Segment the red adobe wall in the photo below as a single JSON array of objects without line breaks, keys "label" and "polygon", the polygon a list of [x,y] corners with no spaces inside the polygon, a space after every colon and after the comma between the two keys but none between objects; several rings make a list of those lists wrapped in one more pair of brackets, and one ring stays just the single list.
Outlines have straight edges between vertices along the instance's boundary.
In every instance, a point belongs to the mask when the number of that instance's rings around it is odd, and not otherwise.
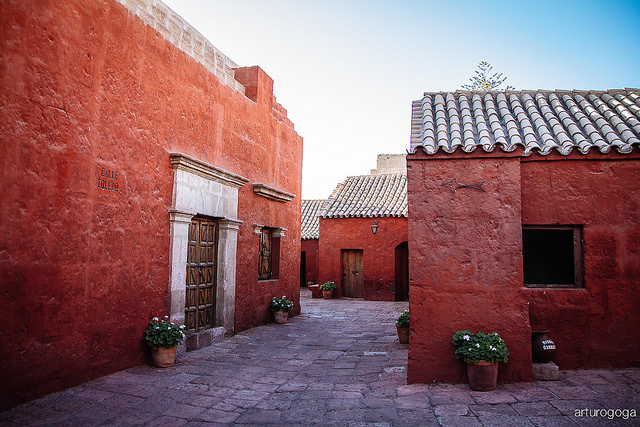
[{"label": "red adobe wall", "polygon": [[[0,6],[0,177],[0,276],[3,319],[0,338],[7,346],[0,359],[3,384],[0,402],[5,407],[146,361],[142,335],[149,318],[167,313],[168,300],[170,230],[168,210],[172,202],[173,173],[168,153],[178,151],[251,180],[239,191],[238,217],[242,222],[238,237],[236,308],[236,332],[269,321],[268,302],[273,295],[292,295],[299,312],[300,197],[283,204],[253,195],[251,183],[262,183],[300,196],[302,141],[286,118],[286,111],[269,96],[273,81],[256,66],[238,73],[258,103],[220,83],[214,76],[113,0],[52,2],[2,2]],[[257,282],[258,240],[252,224],[286,228],[288,233],[282,238],[279,281]],[[112,175],[118,172],[118,191],[98,188],[102,173]]]},{"label": "red adobe wall", "polygon": [[[506,158],[450,159],[443,160],[428,158],[420,149],[417,154],[408,156],[408,170],[410,281],[409,305],[411,329],[407,378],[409,383],[441,381],[446,382],[466,382],[465,364],[455,359],[451,336],[458,330],[497,332],[506,342],[511,354],[509,363],[500,367],[499,381],[532,380],[532,373],[527,295],[522,286],[521,239],[520,167],[519,160]],[[482,191],[470,188],[460,188],[454,193],[441,185],[454,178],[461,184],[469,185],[484,182]]]},{"label": "red adobe wall", "polygon": [[[410,262],[411,289],[410,293],[411,331],[408,371],[408,382],[466,381],[463,364],[454,359],[450,336],[458,329],[498,331],[510,349],[509,363],[500,367],[500,381],[531,380],[530,329],[548,329],[558,348],[555,361],[561,369],[640,366],[640,344],[637,339],[637,329],[640,324],[640,215],[640,154],[634,153],[625,155],[592,153],[563,156],[553,153],[544,157],[535,154],[519,159],[518,154],[482,153],[427,156],[419,152],[409,157],[408,188],[410,220],[409,227],[411,260],[422,259],[423,263]],[[521,224],[534,225],[583,225],[583,251],[584,289],[538,289],[523,288]],[[485,192],[460,187],[454,194],[440,185],[453,178],[463,185],[484,181]]]},{"label": "red adobe wall", "polygon": [[318,283],[318,273],[319,251],[319,239],[306,239],[301,241],[301,251],[306,253],[306,282],[309,283],[309,282]]},{"label": "red adobe wall", "polygon": [[[319,261],[319,284],[332,280],[338,287],[336,295],[340,296],[342,291],[341,284],[341,249],[363,249],[364,299],[395,301],[395,265],[394,260],[396,247],[407,240],[407,218],[401,217],[387,217],[383,218],[320,218]],[[371,230],[374,220],[378,221],[379,227],[375,236]]]},{"label": "red adobe wall", "polygon": [[539,155],[522,161],[522,224],[583,224],[583,255],[584,289],[528,289],[531,325],[533,329],[550,329],[549,335],[557,345],[555,362],[563,369],[640,366],[640,342],[637,337],[640,324],[640,190],[640,160],[638,154],[604,156],[591,152],[589,156],[571,156],[570,160],[539,161]]}]

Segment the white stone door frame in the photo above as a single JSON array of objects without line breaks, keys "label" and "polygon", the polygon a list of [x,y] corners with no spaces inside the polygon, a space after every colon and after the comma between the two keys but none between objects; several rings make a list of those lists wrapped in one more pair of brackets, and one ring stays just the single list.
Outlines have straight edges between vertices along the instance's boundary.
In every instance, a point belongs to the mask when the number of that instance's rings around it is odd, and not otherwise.
[{"label": "white stone door frame", "polygon": [[170,153],[170,158],[174,171],[172,206],[170,210],[170,242],[169,317],[174,324],[183,325],[185,316],[186,272],[189,224],[196,215],[212,217],[218,220],[218,234],[215,321],[220,334],[227,335],[234,332],[237,236],[241,222],[237,219],[238,205],[238,189],[247,183],[248,179],[221,169],[180,153]]}]

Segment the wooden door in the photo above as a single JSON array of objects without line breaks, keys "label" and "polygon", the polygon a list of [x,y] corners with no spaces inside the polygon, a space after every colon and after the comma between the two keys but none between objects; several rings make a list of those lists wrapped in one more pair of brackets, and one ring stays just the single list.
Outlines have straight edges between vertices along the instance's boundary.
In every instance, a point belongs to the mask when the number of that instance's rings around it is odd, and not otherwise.
[{"label": "wooden door", "polygon": [[344,297],[363,298],[363,250],[342,250],[342,293]]},{"label": "wooden door", "polygon": [[194,218],[189,227],[189,237],[188,242],[185,311],[185,326],[187,332],[195,332],[206,329],[212,328],[215,324],[216,269],[217,223],[209,219]]}]

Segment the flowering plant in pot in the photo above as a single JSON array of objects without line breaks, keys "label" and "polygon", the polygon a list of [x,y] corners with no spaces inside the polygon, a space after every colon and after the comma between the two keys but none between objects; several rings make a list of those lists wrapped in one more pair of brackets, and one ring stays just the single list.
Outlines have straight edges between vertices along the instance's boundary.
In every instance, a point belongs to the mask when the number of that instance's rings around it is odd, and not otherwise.
[{"label": "flowering plant in pot", "polygon": [[409,318],[409,310],[404,310],[396,320],[396,325],[399,342],[402,344],[407,344],[409,341],[409,327],[410,323]]},{"label": "flowering plant in pot", "polygon": [[333,293],[336,288],[337,290],[337,287],[334,282],[330,281],[328,281],[323,284],[320,287],[323,293],[323,298],[327,299],[331,299],[333,297]]},{"label": "flowering plant in pot", "polygon": [[144,334],[145,343],[151,348],[151,352],[154,365],[158,367],[168,367],[174,364],[177,347],[183,340],[185,335],[183,331],[184,325],[178,326],[168,320],[168,315],[161,320],[155,317],[150,321]]},{"label": "flowering plant in pot", "polygon": [[467,373],[470,387],[474,390],[485,391],[494,390],[497,386],[498,362],[506,363],[508,360],[509,351],[503,339],[495,332],[485,334],[480,330],[476,335],[466,330],[462,330],[455,333],[452,341],[455,348],[455,358],[464,360],[467,364]]},{"label": "flowering plant in pot", "polygon": [[285,294],[281,298],[273,297],[269,304],[269,308],[274,314],[274,320],[278,323],[285,323],[288,317],[288,312],[293,309],[294,305],[292,301],[287,300]]}]

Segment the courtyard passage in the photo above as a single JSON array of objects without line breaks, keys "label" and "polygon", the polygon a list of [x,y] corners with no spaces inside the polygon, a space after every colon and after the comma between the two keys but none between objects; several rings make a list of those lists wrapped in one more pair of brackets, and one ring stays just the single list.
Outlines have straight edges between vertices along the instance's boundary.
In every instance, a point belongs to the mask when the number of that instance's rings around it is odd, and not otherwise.
[{"label": "courtyard passage", "polygon": [[324,300],[311,298],[308,290],[302,289],[302,314],[283,325],[271,324],[245,331],[212,346],[180,355],[174,367],[163,369],[140,365],[25,404],[0,414],[0,425],[63,425],[67,426],[126,425],[166,426],[219,424],[336,425],[418,426],[533,425],[637,425],[639,419],[630,415],[640,410],[640,369],[576,371],[562,371],[560,381],[499,385],[495,392],[471,392],[465,384],[405,385],[408,346],[397,343],[394,320],[407,306],[407,302],[378,302],[346,299]]}]

